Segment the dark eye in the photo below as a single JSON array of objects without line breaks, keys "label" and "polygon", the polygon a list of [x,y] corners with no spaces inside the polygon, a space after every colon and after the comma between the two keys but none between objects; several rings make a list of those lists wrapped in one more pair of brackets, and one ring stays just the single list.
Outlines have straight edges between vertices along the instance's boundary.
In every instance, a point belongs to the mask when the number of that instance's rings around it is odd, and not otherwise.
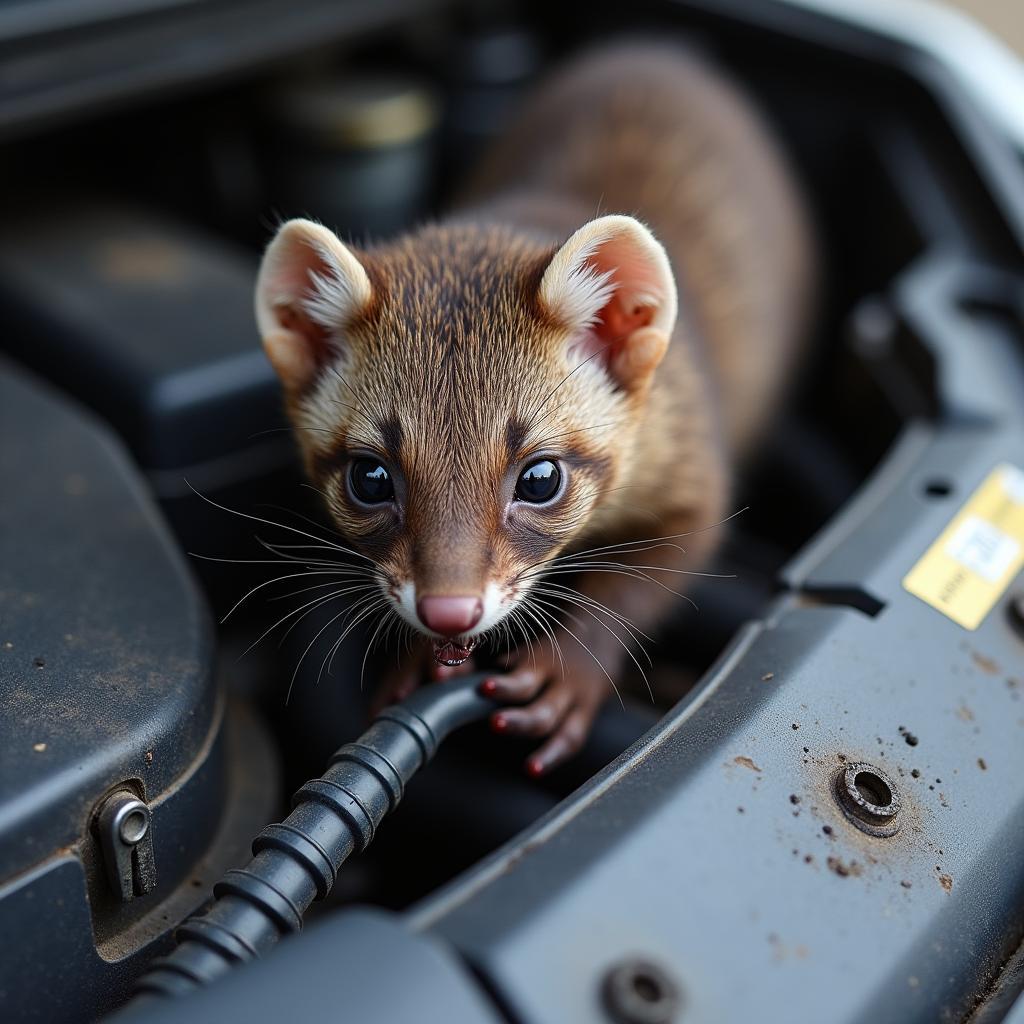
[{"label": "dark eye", "polygon": [[393,483],[387,468],[374,458],[359,458],[352,463],[350,471],[350,482],[353,493],[359,501],[369,504],[381,503],[392,500],[394,496]]},{"label": "dark eye", "polygon": [[515,497],[520,500],[532,503],[543,503],[553,498],[560,488],[561,473],[556,463],[543,458],[531,464],[522,471],[518,479],[515,491]]}]

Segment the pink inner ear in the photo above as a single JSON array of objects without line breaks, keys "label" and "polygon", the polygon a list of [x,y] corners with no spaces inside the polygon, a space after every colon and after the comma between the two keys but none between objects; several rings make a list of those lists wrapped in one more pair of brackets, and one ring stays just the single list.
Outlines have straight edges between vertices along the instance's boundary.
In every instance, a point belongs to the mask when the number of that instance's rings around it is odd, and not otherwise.
[{"label": "pink inner ear", "polygon": [[280,327],[303,338],[314,363],[319,365],[330,356],[329,332],[325,327],[314,320],[307,309],[307,304],[316,294],[315,280],[311,275],[316,274],[323,278],[331,279],[333,275],[320,255],[311,245],[303,241],[295,240],[281,253],[269,279],[269,295],[276,297],[272,305],[273,314]]},{"label": "pink inner ear", "polygon": [[309,315],[295,302],[286,304],[280,304],[275,307],[275,313],[280,326],[288,331],[297,333],[304,338],[314,360],[318,365],[325,361],[330,351],[327,330],[312,320]]},{"label": "pink inner ear", "polygon": [[618,238],[604,242],[585,263],[596,275],[610,274],[609,283],[614,285],[614,290],[605,304],[596,315],[594,323],[583,331],[570,346],[571,354],[582,361],[603,351],[602,362],[610,363],[626,339],[635,331],[650,324],[654,316],[658,290],[656,273],[630,240]]},{"label": "pink inner ear", "polygon": [[620,236],[603,243],[587,262],[600,274],[610,272],[615,289],[609,301],[599,313],[601,322],[596,328],[608,342],[620,338],[641,327],[649,325],[654,314],[653,306],[659,290],[656,271],[630,238]]},{"label": "pink inner ear", "polygon": [[628,295],[625,302],[620,296],[621,292],[617,292],[600,312],[601,322],[595,326],[596,332],[603,337],[606,342],[615,342],[627,336],[638,329],[649,325],[653,316],[653,307],[638,304],[634,301],[629,301]]}]

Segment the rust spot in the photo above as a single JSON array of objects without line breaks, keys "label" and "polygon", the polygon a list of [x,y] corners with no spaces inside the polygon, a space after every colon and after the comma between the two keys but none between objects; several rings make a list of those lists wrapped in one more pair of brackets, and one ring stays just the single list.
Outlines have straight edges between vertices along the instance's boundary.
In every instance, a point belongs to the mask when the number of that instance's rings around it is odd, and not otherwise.
[{"label": "rust spot", "polygon": [[746,756],[741,755],[734,758],[734,763],[741,766],[756,772],[761,772],[762,770],[752,759]]},{"label": "rust spot", "polygon": [[978,767],[983,771],[987,770],[987,764],[984,758],[980,757],[977,760]]},{"label": "rust spot", "polygon": [[844,862],[841,858],[834,856],[830,856],[827,860],[828,868],[841,877],[858,876],[863,872],[860,866],[856,861]]},{"label": "rust spot", "polygon": [[993,659],[976,651],[972,651],[972,660],[979,669],[987,674],[993,675],[998,674],[1000,670],[997,662]]},{"label": "rust spot", "polygon": [[946,892],[951,892],[953,885],[953,880],[950,875],[943,873],[939,875],[939,883]]},{"label": "rust spot", "polygon": [[950,806],[944,793],[940,791],[939,796],[940,802],[943,807],[948,809]]},{"label": "rust spot", "polygon": [[800,797],[796,794],[790,794],[789,799],[790,803],[795,805],[800,803]]},{"label": "rust spot", "polygon": [[152,751],[147,751],[144,756],[145,763],[148,765],[153,763],[154,756]]}]

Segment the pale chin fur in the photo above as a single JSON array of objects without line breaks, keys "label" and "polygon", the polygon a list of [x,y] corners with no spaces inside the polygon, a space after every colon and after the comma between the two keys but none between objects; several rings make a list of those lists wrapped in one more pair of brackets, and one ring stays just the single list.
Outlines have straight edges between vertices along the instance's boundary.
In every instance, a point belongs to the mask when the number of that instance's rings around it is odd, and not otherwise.
[{"label": "pale chin fur", "polygon": [[[483,615],[473,631],[460,639],[478,638],[505,618],[517,601],[494,581],[487,583],[482,597],[483,607]],[[391,601],[393,608],[401,618],[419,633],[432,639],[442,640],[446,638],[425,628],[416,611],[417,596],[415,583],[411,580],[385,589],[386,595]]]}]

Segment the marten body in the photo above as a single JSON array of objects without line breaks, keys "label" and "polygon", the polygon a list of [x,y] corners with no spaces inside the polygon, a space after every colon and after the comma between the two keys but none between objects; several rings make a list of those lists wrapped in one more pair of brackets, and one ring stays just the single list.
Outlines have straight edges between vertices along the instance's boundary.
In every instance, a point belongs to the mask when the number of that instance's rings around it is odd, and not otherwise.
[{"label": "marten body", "polygon": [[685,403],[664,371],[686,345],[699,350],[696,367],[731,455],[745,455],[777,405],[806,333],[814,276],[810,227],[803,201],[776,143],[740,94],[702,59],[666,46],[625,47],[591,54],[542,89],[479,167],[464,200],[481,222],[508,223],[560,242],[583,223],[602,213],[628,213],[647,225],[667,251],[679,291],[679,317],[675,339],[653,385],[649,450],[674,455],[671,438],[686,442]]},{"label": "marten body", "polygon": [[[257,312],[269,356],[282,378],[309,474],[325,494],[332,516],[355,550],[371,562],[387,608],[430,639],[441,663],[464,663],[480,637],[516,627],[540,635],[532,659],[489,682],[488,692],[533,703],[497,716],[497,728],[551,737],[530,764],[541,772],[578,747],[630,644],[663,617],[686,571],[699,570],[722,533],[709,528],[727,515],[733,468],[763,429],[791,374],[806,320],[812,267],[807,219],[780,155],[745,102],[700,60],[664,47],[627,47],[590,55],[544,86],[485,162],[453,216],[387,244],[357,253],[311,222],[286,223],[267,252],[258,287]],[[590,625],[555,622],[557,598],[567,597]],[[557,571],[583,568],[577,595],[567,596]],[[567,551],[616,546],[570,563]],[[411,668],[396,688],[412,685]]]}]

